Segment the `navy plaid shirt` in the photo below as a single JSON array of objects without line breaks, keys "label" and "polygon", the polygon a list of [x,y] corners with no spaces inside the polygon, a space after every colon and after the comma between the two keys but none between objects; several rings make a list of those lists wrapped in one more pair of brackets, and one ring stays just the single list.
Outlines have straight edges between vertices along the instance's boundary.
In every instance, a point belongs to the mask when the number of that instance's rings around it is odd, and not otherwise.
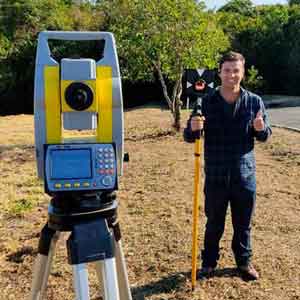
[{"label": "navy plaid shirt", "polygon": [[[255,168],[254,145],[255,139],[259,141],[266,141],[272,132],[270,126],[263,102],[259,96],[241,88],[241,94],[239,99],[232,105],[228,104],[220,94],[217,89],[211,94],[203,98],[202,103],[202,113],[205,118],[204,129],[205,134],[204,145],[204,154],[205,164],[206,182],[227,183],[230,178],[236,181],[242,181],[246,184],[250,181],[255,181]],[[199,105],[196,105],[184,131],[184,139],[188,142],[195,142],[195,134],[191,129],[191,117],[198,113]],[[265,125],[265,129],[257,133],[253,127],[253,122],[258,111],[262,112]]]}]

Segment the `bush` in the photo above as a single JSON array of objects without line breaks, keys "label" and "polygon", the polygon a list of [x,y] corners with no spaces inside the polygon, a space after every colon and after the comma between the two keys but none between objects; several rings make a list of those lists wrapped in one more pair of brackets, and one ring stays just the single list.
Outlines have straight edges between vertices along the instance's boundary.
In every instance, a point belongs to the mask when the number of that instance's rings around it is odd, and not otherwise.
[{"label": "bush", "polygon": [[258,71],[252,64],[251,68],[248,69],[248,73],[245,77],[243,83],[246,89],[247,89],[255,93],[256,93],[260,94],[264,85],[264,81],[262,76],[260,76]]}]

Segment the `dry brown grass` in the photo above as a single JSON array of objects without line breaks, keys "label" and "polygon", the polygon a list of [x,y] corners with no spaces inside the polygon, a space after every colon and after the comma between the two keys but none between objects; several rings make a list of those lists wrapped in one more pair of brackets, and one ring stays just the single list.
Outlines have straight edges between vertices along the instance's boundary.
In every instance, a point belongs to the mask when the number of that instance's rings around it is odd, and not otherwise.
[{"label": "dry brown grass", "polygon": [[45,199],[42,187],[36,178],[36,174],[34,157],[33,120],[32,116],[27,115],[0,117],[0,167],[1,173],[0,190],[2,191],[0,195],[0,217],[4,213],[8,213],[11,215],[22,215],[26,210],[30,210],[36,203]]},{"label": "dry brown grass", "polygon": [[[258,188],[257,206],[252,235],[254,254],[254,263],[262,276],[258,282],[245,282],[236,274],[230,246],[232,233],[229,217],[221,244],[222,252],[216,276],[206,280],[198,281],[197,289],[192,293],[190,287],[191,251],[191,232],[193,165],[193,146],[183,142],[180,134],[176,134],[170,130],[170,120],[169,112],[151,108],[134,110],[125,113],[126,134],[125,147],[130,154],[130,161],[126,166],[118,194],[120,202],[119,212],[123,238],[123,245],[127,260],[128,270],[134,299],[139,300],[145,299],[216,300],[243,299],[300,300],[300,152],[300,134],[276,128],[269,144],[259,144],[257,148]],[[33,142],[33,123],[32,116],[0,117],[0,155],[1,187],[0,204],[1,217],[0,228],[0,299],[23,299],[29,294],[32,271],[32,265],[35,257],[39,231],[46,220],[48,198],[43,193],[42,187],[36,179]],[[46,299],[74,299],[70,267],[66,261],[66,252],[64,242],[60,240]],[[98,299],[97,284],[94,273],[91,274],[92,300]],[[205,220],[201,206],[199,246],[202,245]]]}]

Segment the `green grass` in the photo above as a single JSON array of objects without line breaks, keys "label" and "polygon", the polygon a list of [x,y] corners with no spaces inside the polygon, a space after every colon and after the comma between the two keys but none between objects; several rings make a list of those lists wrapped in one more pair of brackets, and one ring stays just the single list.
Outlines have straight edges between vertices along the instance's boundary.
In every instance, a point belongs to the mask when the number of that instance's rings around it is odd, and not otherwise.
[{"label": "green grass", "polygon": [[0,118],[0,171],[2,175],[0,183],[0,209],[2,213],[12,216],[19,216],[30,210],[38,204],[40,200],[45,198],[41,182],[37,179],[34,152],[33,123],[33,116],[25,115],[19,116],[9,116]]}]

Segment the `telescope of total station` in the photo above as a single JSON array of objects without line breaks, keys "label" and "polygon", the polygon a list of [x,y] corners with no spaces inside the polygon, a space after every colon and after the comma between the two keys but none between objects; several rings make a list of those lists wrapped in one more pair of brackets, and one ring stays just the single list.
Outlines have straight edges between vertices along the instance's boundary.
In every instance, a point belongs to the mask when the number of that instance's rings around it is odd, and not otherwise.
[{"label": "telescope of total station", "polygon": [[[35,142],[38,177],[44,181],[45,192],[52,197],[48,209],[48,220],[41,232],[29,300],[39,300],[46,299],[46,288],[57,241],[61,232],[71,232],[67,241],[68,260],[73,269],[74,292],[77,300],[90,300],[87,263],[94,263],[104,300],[132,300],[125,261],[122,250],[120,228],[117,217],[117,205],[116,192],[124,161],[123,140],[123,109],[120,74],[114,36],[107,32],[76,32],[44,31],[39,34],[36,59],[34,97]],[[88,58],[64,58],[59,61],[53,59],[48,40],[82,41],[100,41],[104,43],[104,48],[99,49],[99,61]],[[88,135],[76,134],[80,131]]]}]

